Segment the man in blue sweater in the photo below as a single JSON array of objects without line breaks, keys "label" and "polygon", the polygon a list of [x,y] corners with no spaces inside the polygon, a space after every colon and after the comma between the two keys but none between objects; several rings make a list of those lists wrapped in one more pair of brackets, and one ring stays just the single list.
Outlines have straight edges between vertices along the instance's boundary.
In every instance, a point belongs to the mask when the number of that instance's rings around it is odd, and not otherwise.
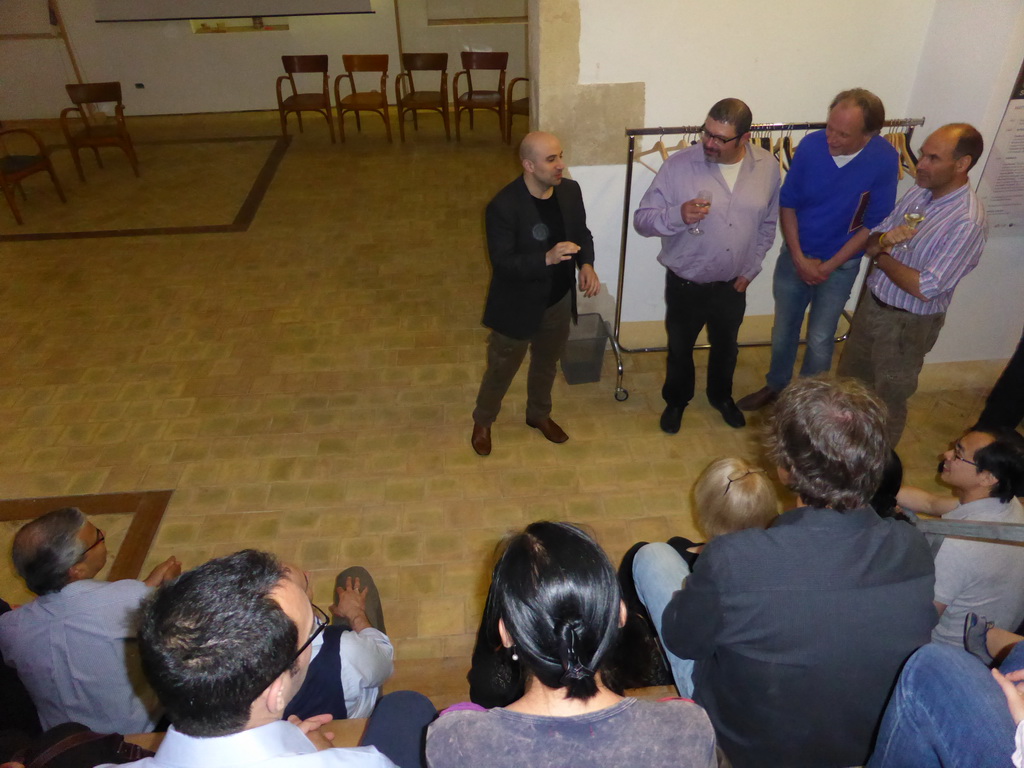
[{"label": "man in blue sweater", "polygon": [[856,280],[864,247],[872,229],[894,209],[898,175],[898,152],[878,134],[884,122],[884,105],[876,95],[860,87],[841,92],[831,102],[826,129],[807,135],[800,143],[780,193],[780,218],[784,241],[774,273],[775,320],[772,333],[772,357],[765,387],[737,401],[738,408],[752,412],[773,402],[792,377],[804,314],[810,305],[806,349],[800,376],[812,376],[830,370],[838,321]]}]

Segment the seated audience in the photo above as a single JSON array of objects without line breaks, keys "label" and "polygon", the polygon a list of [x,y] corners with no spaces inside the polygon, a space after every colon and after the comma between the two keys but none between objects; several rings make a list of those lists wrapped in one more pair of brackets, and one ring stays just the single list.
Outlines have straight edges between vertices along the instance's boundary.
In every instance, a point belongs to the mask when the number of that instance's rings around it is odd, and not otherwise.
[{"label": "seated audience", "polygon": [[430,702],[417,693],[402,691],[383,696],[368,725],[361,748],[335,749],[324,726],[332,719],[330,715],[282,720],[282,714],[303,683],[310,661],[309,646],[323,629],[306,594],[271,553],[246,550],[202,564],[159,589],[140,609],[139,642],[144,672],[173,722],[154,757],[127,764],[147,768],[190,766],[258,766],[269,768],[276,766],[420,766],[425,727],[436,714]]},{"label": "seated audience", "polygon": [[[383,613],[377,588],[371,576],[363,567],[352,567],[341,572],[336,581],[334,602],[331,607],[332,621],[317,607],[321,622],[330,622],[312,643],[312,658],[305,682],[288,707],[286,715],[296,714],[301,720],[316,714],[331,713],[335,719],[368,717],[380,695],[380,688],[394,671],[392,643],[384,632]],[[288,574],[312,601],[313,595],[308,572],[286,564]]]},{"label": "seated audience", "polygon": [[1021,768],[1021,747],[1024,740],[1024,700],[1018,690],[1024,677],[1024,644],[1019,636],[1012,636],[1014,644],[999,670],[989,670],[984,663],[962,649],[935,643],[924,646],[913,655],[904,667],[883,719],[874,752],[867,765],[873,768],[1007,768],[1016,739],[1017,750],[1013,755],[1013,764]]},{"label": "seated audience", "polygon": [[0,617],[0,651],[6,664],[14,668],[35,703],[43,730],[68,721],[80,722],[96,732],[138,733],[152,730],[161,715],[156,697],[142,678],[134,645],[135,631],[132,615],[152,588],[180,574],[181,565],[174,556],[157,566],[144,581],[128,579],[108,583],[94,579],[108,559],[104,534],[75,507],[51,511],[24,525],[15,536],[11,553],[17,570],[37,599]]},{"label": "seated audience", "polygon": [[[940,468],[941,480],[953,488],[953,496],[934,494],[908,486],[901,489],[898,499],[901,506],[914,512],[941,515],[948,520],[980,521],[1024,524],[1024,510],[1015,495],[1024,491],[1024,438],[1010,428],[977,428],[965,434],[944,455]],[[941,618],[932,635],[934,641],[960,646],[966,615],[973,612],[984,616],[1000,628],[1013,631],[1024,621],[1024,547],[1012,544],[947,537],[939,542],[935,558],[935,582],[934,601]]]},{"label": "seated audience", "polygon": [[925,537],[908,523],[881,518],[867,505],[880,482],[888,456],[884,406],[856,381],[807,378],[792,383],[780,395],[765,441],[781,482],[797,494],[798,508],[782,513],[767,530],[750,529],[715,538],[706,545],[692,572],[674,549],[650,545],[637,552],[633,569],[637,590],[655,622],[681,693],[691,690],[712,719],[722,749],[736,768],[751,766],[860,766],[870,753],[874,733],[901,665],[914,650],[927,642],[937,618],[932,604],[934,568]]},{"label": "seated audience", "polygon": [[[695,515],[700,529],[708,541],[718,536],[749,528],[767,528],[779,514],[779,503],[775,491],[764,470],[741,458],[722,458],[714,461],[705,468],[694,486]],[[683,537],[676,536],[667,543],[675,548],[691,569],[704,545],[694,543]]]},{"label": "seated audience", "polygon": [[616,644],[625,613],[614,568],[600,547],[582,530],[565,523],[536,522],[511,539],[493,571],[492,597],[487,606],[510,660],[521,667],[526,682],[523,696],[505,707],[488,710],[472,704],[454,706],[428,729],[427,759],[431,768],[498,768],[528,766],[535,768],[584,765],[595,767],[717,766],[713,731],[704,712],[690,701],[647,702],[621,696],[608,688],[604,680],[604,663]]}]

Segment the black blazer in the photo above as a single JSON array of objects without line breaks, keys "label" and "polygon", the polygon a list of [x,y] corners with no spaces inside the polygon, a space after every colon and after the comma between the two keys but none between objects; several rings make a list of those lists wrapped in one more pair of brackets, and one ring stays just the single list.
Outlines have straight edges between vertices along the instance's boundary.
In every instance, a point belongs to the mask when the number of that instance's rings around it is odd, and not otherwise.
[{"label": "black blazer", "polygon": [[[493,270],[483,318],[484,325],[504,335],[519,339],[528,339],[536,333],[548,304],[551,287],[551,269],[546,263],[547,233],[524,180],[521,176],[500,191],[487,206],[485,220],[489,256]],[[594,261],[593,239],[586,223],[586,214],[579,185],[574,181],[564,178],[554,192],[563,217],[566,239],[579,245],[581,249],[574,257],[577,269]],[[575,318],[575,279],[572,291],[573,313]]]}]

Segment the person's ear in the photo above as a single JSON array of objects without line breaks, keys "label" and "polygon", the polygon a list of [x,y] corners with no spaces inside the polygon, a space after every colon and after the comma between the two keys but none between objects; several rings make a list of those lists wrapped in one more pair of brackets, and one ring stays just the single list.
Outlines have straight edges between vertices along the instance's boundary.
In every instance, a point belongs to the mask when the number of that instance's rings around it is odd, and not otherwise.
[{"label": "person's ear", "polygon": [[71,566],[67,572],[69,583],[87,578],[85,561],[83,560]]},{"label": "person's ear", "polygon": [[628,614],[627,607],[624,601],[620,599],[619,626],[620,628],[624,627],[627,621]]},{"label": "person's ear", "polygon": [[270,714],[274,715],[274,719],[280,719],[284,712],[286,707],[289,702],[287,680],[291,673],[290,668],[276,678],[261,695],[254,706],[263,706]]},{"label": "person's ear", "polygon": [[998,485],[998,479],[991,471],[983,470],[978,473],[978,480],[980,484],[990,490]]},{"label": "person's ear", "polygon": [[969,169],[973,159],[970,155],[963,155],[955,161],[955,167],[958,173],[966,173]]},{"label": "person's ear", "polygon": [[514,642],[509,632],[508,632],[503,619],[499,619],[498,626],[499,636],[500,636],[503,647],[508,648],[513,648]]},{"label": "person's ear", "polygon": [[782,466],[777,466],[776,469],[778,478],[780,482],[784,487],[789,488],[789,485],[791,478],[790,472]]}]

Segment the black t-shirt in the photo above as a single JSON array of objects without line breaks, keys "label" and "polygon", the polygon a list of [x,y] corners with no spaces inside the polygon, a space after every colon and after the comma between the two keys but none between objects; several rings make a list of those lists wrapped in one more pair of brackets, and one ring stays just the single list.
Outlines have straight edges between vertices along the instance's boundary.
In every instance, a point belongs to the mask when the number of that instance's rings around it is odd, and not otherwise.
[{"label": "black t-shirt", "polygon": [[[532,197],[547,233],[546,244],[546,250],[550,250],[556,244],[566,240],[565,225],[557,198],[557,188],[554,188],[550,197],[545,199]],[[552,270],[551,290],[549,296],[548,306],[552,306],[562,299],[573,285],[575,263],[574,259],[568,259],[548,268]]]}]

